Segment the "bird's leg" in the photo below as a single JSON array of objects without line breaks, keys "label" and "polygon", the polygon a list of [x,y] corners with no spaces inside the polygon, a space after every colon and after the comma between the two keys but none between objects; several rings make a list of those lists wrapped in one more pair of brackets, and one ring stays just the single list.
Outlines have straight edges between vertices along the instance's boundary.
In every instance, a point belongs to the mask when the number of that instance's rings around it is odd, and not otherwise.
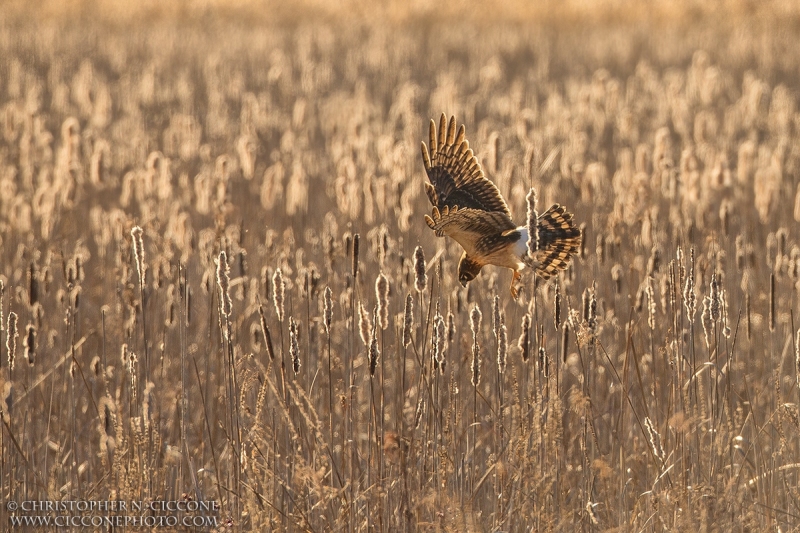
[{"label": "bird's leg", "polygon": [[514,269],[511,282],[510,289],[511,296],[515,300],[518,298],[519,292],[515,284],[520,280],[521,276],[520,272]]}]

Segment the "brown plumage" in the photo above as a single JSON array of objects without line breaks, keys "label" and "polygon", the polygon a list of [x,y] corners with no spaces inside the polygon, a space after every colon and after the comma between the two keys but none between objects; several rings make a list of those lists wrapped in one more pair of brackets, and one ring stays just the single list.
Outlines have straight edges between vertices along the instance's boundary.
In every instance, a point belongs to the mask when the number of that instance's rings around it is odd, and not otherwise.
[{"label": "brown plumage", "polygon": [[429,183],[425,183],[425,190],[433,207],[431,215],[425,215],[426,224],[440,237],[447,235],[457,241],[465,249],[459,263],[459,282],[464,286],[479,274],[483,266],[490,264],[511,269],[514,273],[511,284],[511,295],[516,299],[518,292],[515,285],[520,277],[519,271],[528,265],[545,280],[568,266],[572,256],[578,252],[581,241],[580,231],[572,221],[572,215],[557,203],[537,218],[538,249],[533,260],[527,255],[528,228],[514,225],[508,206],[496,186],[485,175],[466,139],[464,124],[457,129],[454,116],[448,121],[443,113],[438,128],[432,119],[430,125],[430,153],[426,144],[422,142],[422,156]]}]

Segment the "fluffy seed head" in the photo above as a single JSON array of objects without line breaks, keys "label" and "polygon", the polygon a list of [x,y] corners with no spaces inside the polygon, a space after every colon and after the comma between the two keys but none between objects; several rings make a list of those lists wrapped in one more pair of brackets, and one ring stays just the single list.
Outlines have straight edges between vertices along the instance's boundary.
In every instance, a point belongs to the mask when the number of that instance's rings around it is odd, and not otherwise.
[{"label": "fluffy seed head", "polygon": [[424,291],[427,285],[427,278],[425,257],[424,252],[421,246],[417,246],[414,254],[415,262],[414,260],[415,276],[415,288],[420,293]]},{"label": "fluffy seed head", "polygon": [[273,285],[273,300],[277,316],[280,322],[283,322],[285,309],[284,305],[285,289],[285,283],[283,279],[282,272],[279,267],[275,272],[272,279]]},{"label": "fluffy seed head", "polygon": [[506,367],[507,347],[507,329],[505,324],[501,324],[499,328],[498,337],[498,345],[497,360],[499,372],[502,373],[504,372]]},{"label": "fluffy seed head", "polygon": [[353,237],[353,245],[352,268],[352,274],[355,279],[358,275],[359,269],[359,255],[360,241],[360,237],[357,232]]},{"label": "fluffy seed head", "polygon": [[518,345],[521,351],[523,361],[527,362],[530,354],[530,344],[529,340],[530,334],[531,315],[527,313],[523,317],[522,321],[521,332],[518,342]]},{"label": "fluffy seed head", "polygon": [[410,293],[408,293],[406,299],[404,309],[404,313],[402,337],[403,345],[404,347],[408,347],[411,342],[411,335],[413,323],[413,299]]},{"label": "fluffy seed head", "polygon": [[332,305],[333,307],[332,298],[332,292],[331,287],[327,286],[324,292],[323,315],[323,321],[327,336],[330,335],[330,329],[332,321]]},{"label": "fluffy seed head", "polygon": [[296,322],[293,317],[290,317],[290,354],[293,366],[293,370],[295,374],[299,373],[300,366],[299,349],[298,327]]},{"label": "fluffy seed head", "polygon": [[33,366],[35,362],[35,349],[36,327],[32,324],[28,324],[26,330],[26,335],[24,341],[24,352],[25,358],[28,362],[30,366]]},{"label": "fluffy seed head", "polygon": [[538,213],[536,209],[537,195],[535,188],[531,187],[526,197],[527,207],[527,227],[529,237],[527,243],[527,251],[528,257],[532,260],[536,258],[536,254],[538,250],[539,244],[538,217]]},{"label": "fluffy seed head", "polygon": [[370,319],[369,314],[364,307],[362,303],[359,302],[359,330],[361,339],[365,346],[369,346],[372,335],[371,334],[373,326]]},{"label": "fluffy seed head", "polygon": [[17,326],[18,318],[17,314],[13,311],[8,314],[6,345],[8,356],[9,368],[13,371],[16,352],[16,340],[18,336]]},{"label": "fluffy seed head", "polygon": [[216,279],[220,294],[220,308],[224,317],[227,318],[230,316],[232,308],[232,304],[230,296],[230,268],[228,264],[226,252],[223,250],[220,252],[216,262],[217,266],[216,273]]},{"label": "fluffy seed head", "polygon": [[140,286],[144,287],[144,278],[145,274],[143,241],[142,237],[143,231],[141,227],[135,226],[131,231],[133,243],[133,249],[140,285]]},{"label": "fluffy seed head", "polygon": [[376,280],[375,288],[377,303],[377,316],[381,329],[383,330],[387,329],[389,321],[389,310],[388,306],[389,284],[387,277],[382,273],[380,273]]}]

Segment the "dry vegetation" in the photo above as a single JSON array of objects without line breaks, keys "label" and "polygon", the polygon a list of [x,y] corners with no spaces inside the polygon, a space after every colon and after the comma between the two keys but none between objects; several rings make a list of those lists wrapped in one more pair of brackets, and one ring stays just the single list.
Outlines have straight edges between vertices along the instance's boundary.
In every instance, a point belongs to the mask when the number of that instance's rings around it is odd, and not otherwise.
[{"label": "dry vegetation", "polygon": [[[687,531],[796,531],[800,526],[800,448],[797,327],[800,200],[800,126],[797,40],[791,20],[772,32],[744,26],[662,29],[606,25],[556,30],[538,26],[425,23],[345,27],[334,21],[254,28],[236,21],[198,23],[136,22],[135,32],[86,23],[0,26],[0,282],[1,500],[216,499],[233,528],[258,531]],[[535,285],[530,277],[518,302],[508,298],[509,271],[490,267],[464,290],[456,280],[457,244],[433,237],[421,217],[428,212],[419,147],[432,116],[455,113],[482,162],[522,224],[527,188],[537,187],[541,205],[565,203],[585,229],[583,253],[557,283]],[[549,169],[539,170],[554,148],[558,155]]]}]

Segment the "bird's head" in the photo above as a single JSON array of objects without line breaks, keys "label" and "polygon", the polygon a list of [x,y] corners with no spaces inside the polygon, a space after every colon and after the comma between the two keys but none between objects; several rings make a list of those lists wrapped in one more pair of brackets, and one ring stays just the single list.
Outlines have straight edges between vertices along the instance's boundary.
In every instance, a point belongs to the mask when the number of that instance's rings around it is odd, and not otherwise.
[{"label": "bird's head", "polygon": [[476,262],[470,258],[464,253],[461,257],[458,267],[458,273],[459,283],[464,287],[480,273],[482,266],[480,263]]}]

